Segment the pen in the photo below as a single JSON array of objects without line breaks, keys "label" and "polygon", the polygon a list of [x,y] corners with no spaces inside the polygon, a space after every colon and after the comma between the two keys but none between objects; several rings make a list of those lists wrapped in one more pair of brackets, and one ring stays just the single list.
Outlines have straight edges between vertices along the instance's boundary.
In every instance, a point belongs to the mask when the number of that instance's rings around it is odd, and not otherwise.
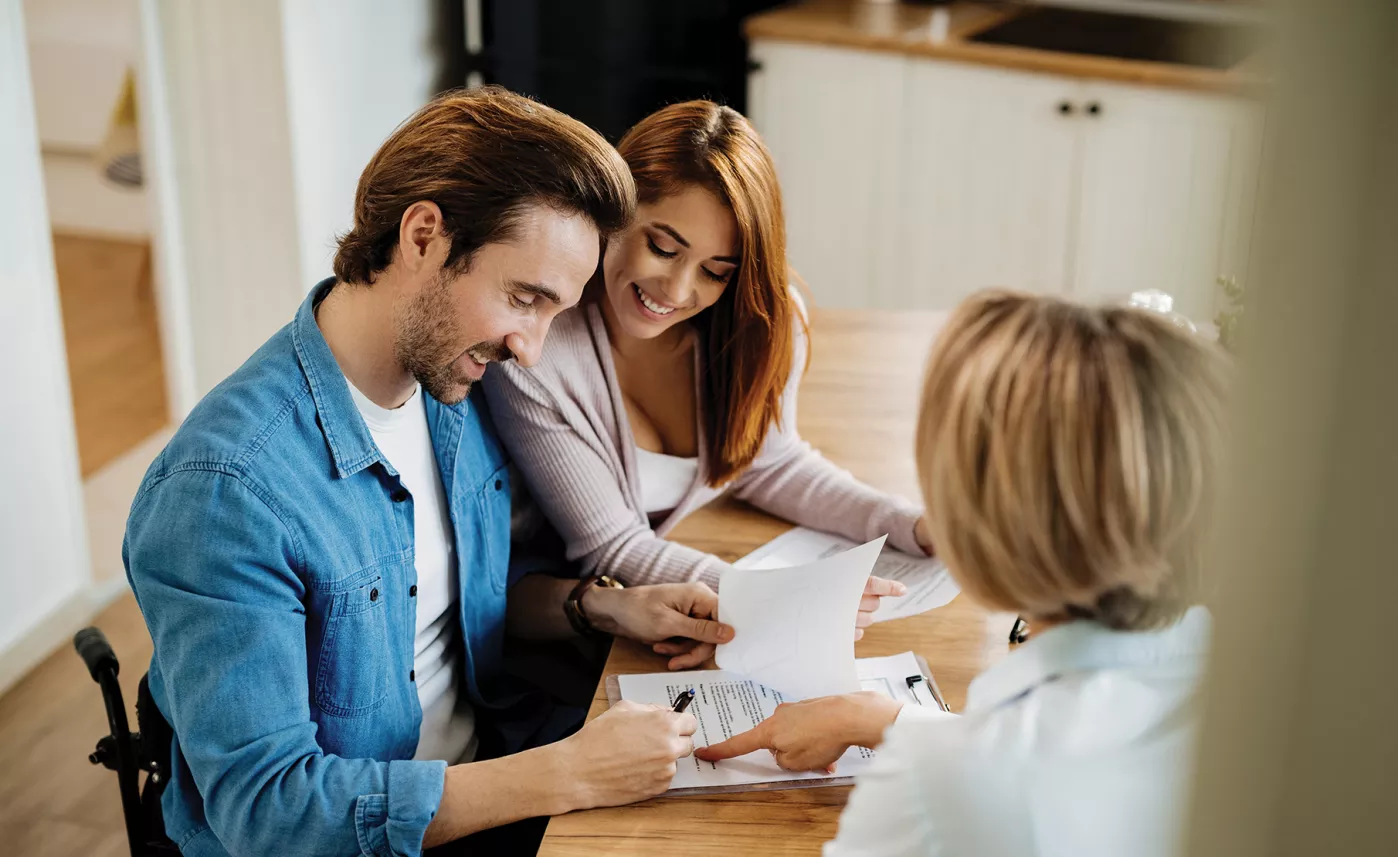
[{"label": "pen", "polygon": [[695,688],[691,688],[681,693],[677,698],[672,710],[676,713],[683,713],[695,697],[696,693]]}]

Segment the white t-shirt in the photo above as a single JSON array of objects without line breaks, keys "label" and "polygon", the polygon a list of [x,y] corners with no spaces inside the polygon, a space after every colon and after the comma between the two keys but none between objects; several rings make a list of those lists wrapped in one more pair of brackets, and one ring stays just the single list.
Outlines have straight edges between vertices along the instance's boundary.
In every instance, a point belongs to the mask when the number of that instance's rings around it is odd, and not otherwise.
[{"label": "white t-shirt", "polygon": [[389,410],[376,405],[350,382],[350,392],[377,446],[395,470],[412,496],[414,516],[415,567],[417,572],[416,623],[414,654],[415,681],[423,716],[415,760],[472,761],[477,747],[474,712],[460,691],[460,657],[463,645],[460,632],[458,570],[446,497],[431,440],[421,388],[416,389],[409,400],[397,409]]},{"label": "white t-shirt", "polygon": [[649,515],[670,511],[676,508],[692,488],[698,472],[698,458],[686,458],[658,453],[636,447],[636,457],[639,471],[644,511]]}]

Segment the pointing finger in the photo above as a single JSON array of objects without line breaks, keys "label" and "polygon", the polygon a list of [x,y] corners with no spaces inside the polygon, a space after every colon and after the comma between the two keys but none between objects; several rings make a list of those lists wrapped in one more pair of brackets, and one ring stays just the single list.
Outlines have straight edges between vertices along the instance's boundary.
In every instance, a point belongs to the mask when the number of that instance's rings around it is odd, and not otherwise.
[{"label": "pointing finger", "polygon": [[735,736],[727,740],[695,751],[695,756],[701,760],[713,762],[733,758],[768,747],[765,730],[760,726]]}]

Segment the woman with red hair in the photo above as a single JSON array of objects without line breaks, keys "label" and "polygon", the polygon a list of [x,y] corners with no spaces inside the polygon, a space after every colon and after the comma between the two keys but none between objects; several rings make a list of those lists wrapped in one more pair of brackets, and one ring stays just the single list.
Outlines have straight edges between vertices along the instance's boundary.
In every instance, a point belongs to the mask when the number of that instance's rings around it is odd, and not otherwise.
[{"label": "woman with red hair", "polygon": [[[716,586],[727,564],[713,556],[664,539],[680,520],[724,491],[787,520],[862,541],[887,534],[893,547],[919,556],[931,550],[919,507],[867,487],[814,451],[796,432],[796,397],[808,349],[805,312],[790,281],[780,189],[769,153],[750,123],[734,110],[706,101],[690,101],[659,110],[631,129],[617,146],[635,178],[639,203],[637,221],[611,241],[580,306],[556,319],[536,367],[500,363],[484,382],[501,440],[509,448],[537,505],[557,532],[568,560],[581,564],[581,575],[611,575],[633,584],[695,580]],[[901,594],[901,585],[873,578],[866,591],[859,622],[865,626],[881,595]],[[671,667],[692,666],[702,654],[663,642],[656,650],[676,656]],[[520,543],[521,558],[535,545]]]}]

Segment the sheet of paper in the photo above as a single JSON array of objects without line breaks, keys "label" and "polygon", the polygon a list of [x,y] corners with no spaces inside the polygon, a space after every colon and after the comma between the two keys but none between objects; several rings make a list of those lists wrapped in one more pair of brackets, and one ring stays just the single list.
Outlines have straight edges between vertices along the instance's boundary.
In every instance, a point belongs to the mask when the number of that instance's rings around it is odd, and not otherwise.
[{"label": "sheet of paper", "polygon": [[[694,742],[697,748],[717,743],[752,728],[772,714],[778,704],[789,700],[777,691],[724,670],[699,671],[618,676],[618,684],[623,700],[669,706],[680,693],[694,687],[697,696],[687,710],[699,720]],[[703,762],[691,756],[681,760],[670,788],[727,787],[789,781],[821,780],[857,775],[867,768],[874,752],[857,746],[840,758],[834,777],[821,773],[795,773],[778,768],[769,751],[759,751],[719,763]],[[911,651],[892,656],[857,660],[857,668],[861,689],[876,691],[909,704],[918,704],[905,683],[908,676],[921,674],[921,667]]]},{"label": "sheet of paper", "polygon": [[[936,558],[914,557],[885,546],[872,571],[875,576],[901,582],[909,589],[907,594],[897,598],[884,598],[873,620],[879,622],[916,615],[947,604],[959,594],[959,588],[942,561]],[[802,527],[796,527],[734,563],[734,567],[755,568],[778,568],[798,565],[841,553],[855,547],[855,543],[839,536]]]},{"label": "sheet of paper", "polygon": [[717,646],[714,661],[722,669],[774,688],[794,700],[856,691],[860,687],[854,656],[855,621],[861,594],[885,540],[880,539],[822,559],[787,568],[733,568],[722,577],[718,619],[734,628],[733,642]]}]

